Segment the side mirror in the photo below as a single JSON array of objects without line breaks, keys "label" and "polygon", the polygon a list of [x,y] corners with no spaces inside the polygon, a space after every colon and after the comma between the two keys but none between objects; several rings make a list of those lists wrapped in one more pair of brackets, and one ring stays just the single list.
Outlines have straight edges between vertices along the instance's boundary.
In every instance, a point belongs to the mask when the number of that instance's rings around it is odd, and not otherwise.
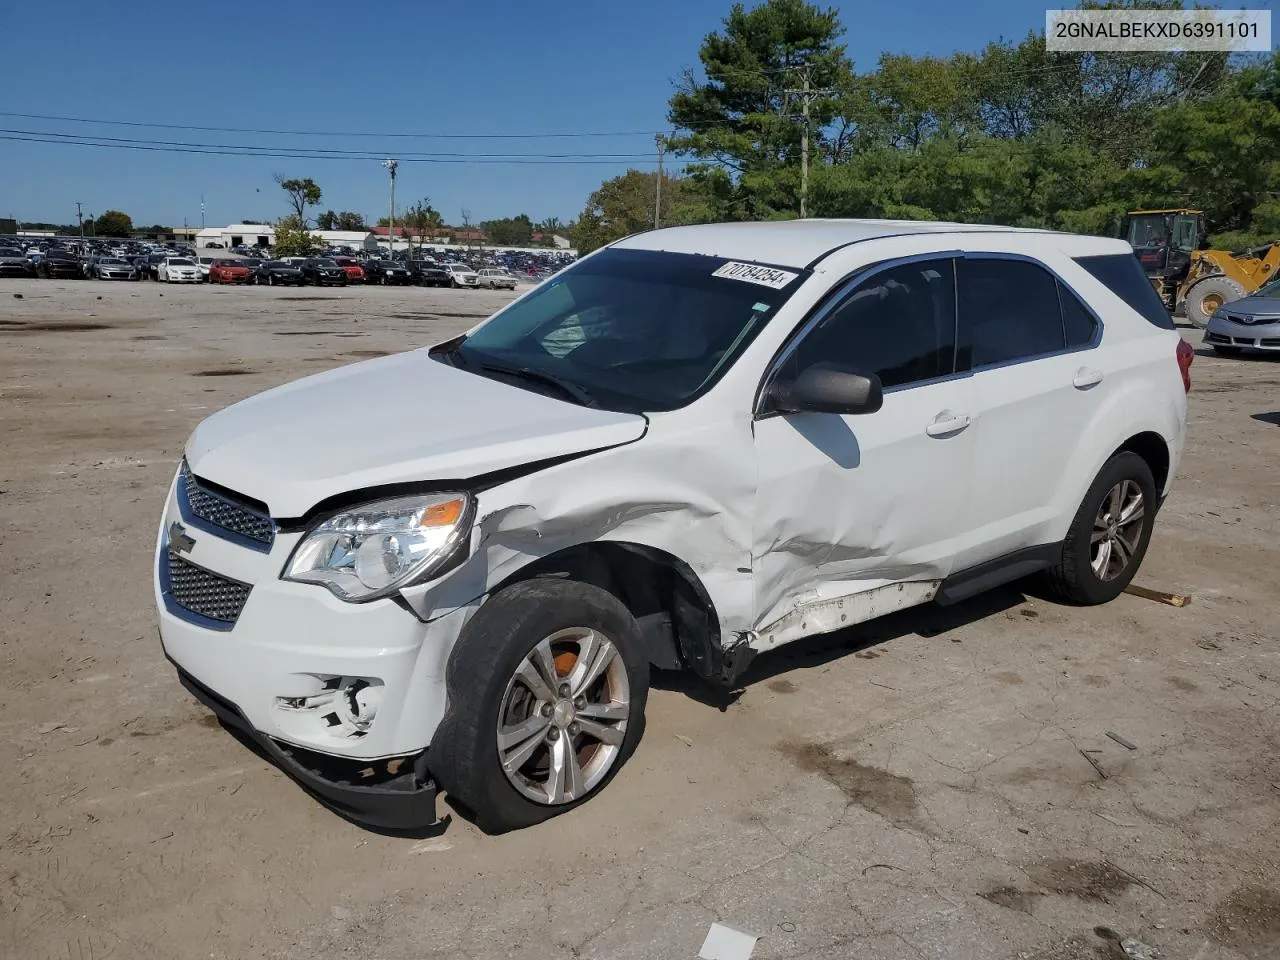
[{"label": "side mirror", "polygon": [[815,412],[851,415],[874,413],[882,407],[884,390],[878,376],[859,373],[823,361],[804,369],[794,380],[775,380],[769,390],[774,409],[784,413]]}]

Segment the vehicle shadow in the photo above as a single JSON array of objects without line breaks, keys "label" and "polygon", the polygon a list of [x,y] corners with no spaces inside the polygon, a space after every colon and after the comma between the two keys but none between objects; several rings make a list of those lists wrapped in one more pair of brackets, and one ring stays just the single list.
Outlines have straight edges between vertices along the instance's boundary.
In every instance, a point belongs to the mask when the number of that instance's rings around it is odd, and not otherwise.
[{"label": "vehicle shadow", "polygon": [[1275,411],[1271,412],[1251,414],[1251,419],[1276,426],[1280,426],[1280,411]]},{"label": "vehicle shadow", "polygon": [[1028,595],[1021,582],[993,589],[970,599],[945,607],[931,602],[832,633],[810,637],[758,655],[732,688],[718,687],[687,671],[651,670],[651,688],[681,692],[700,703],[725,711],[750,687],[787,672],[821,667],[833,661],[912,634],[922,637],[943,636],[959,628],[1013,608],[1026,601]]}]

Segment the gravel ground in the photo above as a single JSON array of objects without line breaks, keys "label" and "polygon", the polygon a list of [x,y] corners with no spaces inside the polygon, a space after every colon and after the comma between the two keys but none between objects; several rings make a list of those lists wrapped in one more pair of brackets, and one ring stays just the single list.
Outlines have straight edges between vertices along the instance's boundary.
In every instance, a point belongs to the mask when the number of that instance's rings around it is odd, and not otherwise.
[{"label": "gravel ground", "polygon": [[739,697],[726,705],[680,677],[656,676],[645,741],[609,790],[575,813],[532,829],[494,839],[455,815],[440,834],[405,840],[365,831],[327,812],[216,724],[179,686],[158,645],[150,584],[154,527],[184,440],[198,420],[232,401],[308,373],[445,339],[508,300],[508,293],[409,289],[282,290],[0,280],[0,664],[5,677],[0,739],[0,958],[181,958],[694,958],[712,920],[760,935],[754,958],[1049,960],[1124,956],[1114,938],[1135,938],[1173,959],[1280,958],[1280,475],[1280,363],[1196,358],[1189,447],[1138,582],[1195,598],[1181,610],[1127,595],[1105,608],[1069,609],[1008,588],[948,609],[922,608],[757,660]]}]

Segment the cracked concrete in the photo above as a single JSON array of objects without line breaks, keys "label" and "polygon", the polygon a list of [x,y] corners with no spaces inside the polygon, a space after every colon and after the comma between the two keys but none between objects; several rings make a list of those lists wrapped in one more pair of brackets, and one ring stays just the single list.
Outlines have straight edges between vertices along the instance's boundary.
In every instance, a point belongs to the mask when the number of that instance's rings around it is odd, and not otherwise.
[{"label": "cracked concrete", "polygon": [[[355,288],[313,307],[275,297],[275,291],[0,281],[0,355],[1,658],[7,681],[0,745],[9,775],[0,788],[0,958],[469,958],[693,958],[713,919],[762,936],[753,957],[795,960],[1074,960],[1120,956],[1098,927],[1154,945],[1169,960],[1280,959],[1280,593],[1275,586],[1280,557],[1280,428],[1253,415],[1277,412],[1273,363],[1196,358],[1189,449],[1139,580],[1194,596],[1182,610],[1127,596],[1104,608],[1075,611],[1008,588],[950,609],[923,608],[758,659],[740,698],[720,712],[665,676],[651,695],[646,736],[634,758],[605,793],[575,813],[522,833],[486,838],[456,815],[442,837],[424,841],[371,834],[330,815],[215,725],[178,686],[156,643],[149,583],[153,526],[184,437],[202,416],[242,396],[352,358],[352,334],[369,354],[426,344],[462,329],[506,294]],[[215,379],[191,374],[242,364],[255,372]],[[57,330],[92,311],[99,327]]]}]

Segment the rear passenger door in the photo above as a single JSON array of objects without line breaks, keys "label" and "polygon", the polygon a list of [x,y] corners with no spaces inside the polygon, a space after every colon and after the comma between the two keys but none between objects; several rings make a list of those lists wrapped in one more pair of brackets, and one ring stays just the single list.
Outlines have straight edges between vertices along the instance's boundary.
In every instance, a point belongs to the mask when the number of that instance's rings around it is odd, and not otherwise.
[{"label": "rear passenger door", "polygon": [[975,412],[973,466],[967,533],[956,555],[957,572],[1025,548],[1054,541],[1055,503],[1082,435],[1107,392],[1113,388],[1099,343],[1102,325],[1076,294],[1042,263],[1027,258],[968,253],[957,261],[958,369],[971,371]]}]

